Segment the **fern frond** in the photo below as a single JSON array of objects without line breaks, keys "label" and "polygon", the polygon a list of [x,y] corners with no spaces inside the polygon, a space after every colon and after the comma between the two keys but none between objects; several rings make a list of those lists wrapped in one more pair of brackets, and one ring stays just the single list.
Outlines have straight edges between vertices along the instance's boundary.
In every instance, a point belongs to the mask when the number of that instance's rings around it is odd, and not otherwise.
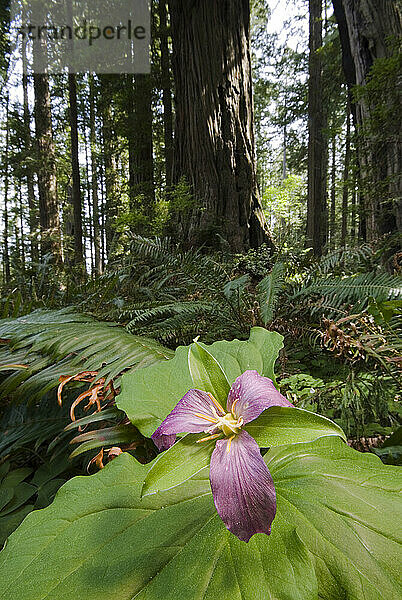
[{"label": "fern frond", "polygon": [[362,301],[361,308],[366,305],[371,297],[378,301],[385,301],[400,298],[402,295],[402,278],[398,276],[393,276],[383,272],[379,274],[372,272],[349,277],[326,277],[321,279],[317,279],[307,286],[298,291],[292,298],[309,295],[319,295],[325,299],[325,303],[334,309],[338,309],[343,304]]},{"label": "fern frond", "polygon": [[260,312],[264,325],[267,325],[273,318],[275,309],[278,301],[279,295],[283,288],[284,282],[285,265],[281,262],[277,262],[270,273],[260,281],[256,288],[257,294],[257,299],[260,305]]},{"label": "fern frond", "polygon": [[229,281],[224,285],[223,290],[225,297],[230,301],[235,294],[241,296],[247,286],[250,282],[250,277],[247,273],[235,279]]},{"label": "fern frond", "polygon": [[[72,374],[80,370],[99,370],[99,378],[104,377],[107,383],[128,368],[140,368],[171,357],[173,352],[152,339],[132,335],[122,327],[113,323],[98,322],[91,317],[65,310],[59,311],[40,310],[18,319],[8,319],[0,321],[0,337],[4,340],[8,340],[10,358],[9,363],[15,362],[12,355],[16,349],[19,362],[28,362],[29,369],[13,372],[4,379],[0,386],[0,396],[10,396],[37,399],[50,390],[57,386],[59,376]],[[5,361],[4,349],[0,358]]]}]

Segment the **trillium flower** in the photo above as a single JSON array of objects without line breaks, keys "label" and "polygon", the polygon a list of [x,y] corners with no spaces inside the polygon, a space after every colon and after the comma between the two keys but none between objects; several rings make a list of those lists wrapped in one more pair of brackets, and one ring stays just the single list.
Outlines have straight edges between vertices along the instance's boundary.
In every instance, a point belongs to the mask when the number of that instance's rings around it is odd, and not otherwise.
[{"label": "trillium flower", "polygon": [[201,443],[213,439],[217,440],[211,459],[210,468],[210,482],[216,510],[228,529],[242,541],[248,542],[252,535],[259,532],[269,535],[276,510],[276,497],[274,484],[270,473],[261,455],[258,444],[243,427],[255,419],[265,410],[273,406],[293,406],[275,387],[271,380],[260,375],[256,371],[248,370],[238,377],[230,389],[225,410],[212,394],[196,389],[189,390],[153,434],[152,438],[160,450],[167,449],[175,442],[176,434],[189,433],[207,433],[195,443]]}]

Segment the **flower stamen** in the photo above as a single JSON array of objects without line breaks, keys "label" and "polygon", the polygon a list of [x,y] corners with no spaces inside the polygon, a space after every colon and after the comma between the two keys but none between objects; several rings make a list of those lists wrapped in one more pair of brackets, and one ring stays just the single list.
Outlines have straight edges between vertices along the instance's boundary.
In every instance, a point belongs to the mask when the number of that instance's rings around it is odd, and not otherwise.
[{"label": "flower stamen", "polygon": [[223,434],[219,433],[217,433],[212,435],[200,439],[196,441],[196,443],[200,443],[208,441],[216,438],[221,436]]},{"label": "flower stamen", "polygon": [[237,403],[239,399],[238,397],[234,402],[232,406],[232,407],[231,411],[234,417],[236,418],[237,416],[234,410]]},{"label": "flower stamen", "polygon": [[229,453],[232,441],[234,439],[235,435],[234,435],[229,438],[227,443],[226,452]]},{"label": "flower stamen", "polygon": [[225,415],[225,411],[221,405],[214,397],[211,393],[207,392],[207,393],[211,400],[222,414],[223,415]]},{"label": "flower stamen", "polygon": [[215,424],[217,423],[219,419],[218,418],[214,418],[210,416],[205,415],[201,413],[194,413],[194,415],[200,418],[205,419],[205,420]]}]

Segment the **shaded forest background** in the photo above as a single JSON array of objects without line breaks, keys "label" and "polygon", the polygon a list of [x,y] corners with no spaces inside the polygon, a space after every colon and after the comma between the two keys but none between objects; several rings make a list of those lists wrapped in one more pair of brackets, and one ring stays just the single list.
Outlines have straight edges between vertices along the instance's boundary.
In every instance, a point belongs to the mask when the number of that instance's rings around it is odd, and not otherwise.
[{"label": "shaded forest background", "polygon": [[[4,537],[30,509],[47,504],[63,480],[87,466],[107,460],[105,448],[127,448],[144,461],[151,459],[155,450],[113,405],[123,371],[153,363],[160,354],[169,359],[178,345],[189,343],[198,334],[206,344],[219,339],[246,339],[253,325],[282,333],[286,343],[277,367],[280,390],[298,406],[324,413],[339,422],[359,449],[375,447],[398,430],[400,409],[401,325],[401,180],[400,67],[401,12],[397,3],[384,0],[295,0],[282,30],[274,32],[270,16],[275,4],[264,0],[152,0],[151,74],[127,75],[83,74],[45,75],[23,73],[9,47],[9,5],[1,1],[0,205],[2,214],[0,334],[1,462],[54,465],[46,495],[27,474],[32,495],[6,513],[15,518],[4,522]],[[400,437],[374,450],[388,462],[400,462]],[[66,428],[70,418],[85,418],[90,431],[76,435],[77,420]],[[91,419],[82,408],[83,399],[99,409]],[[79,444],[68,462],[69,442]]]}]

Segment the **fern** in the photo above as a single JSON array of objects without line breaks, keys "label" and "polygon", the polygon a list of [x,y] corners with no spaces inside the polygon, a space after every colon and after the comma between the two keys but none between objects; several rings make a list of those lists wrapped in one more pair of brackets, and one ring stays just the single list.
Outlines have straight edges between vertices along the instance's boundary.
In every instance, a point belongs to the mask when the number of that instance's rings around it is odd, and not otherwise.
[{"label": "fern", "polygon": [[398,276],[393,276],[386,273],[377,274],[372,272],[349,277],[326,277],[321,279],[317,279],[293,295],[293,299],[303,296],[313,295],[322,297],[325,304],[335,309],[339,309],[343,304],[359,302],[361,311],[366,307],[371,297],[377,301],[385,301],[400,298],[402,295],[402,278]]},{"label": "fern", "polygon": [[277,305],[280,293],[282,291],[284,284],[284,278],[285,266],[282,262],[277,262],[270,273],[260,281],[256,288],[257,294],[257,299],[260,305],[260,312],[264,325],[267,325],[273,318],[275,309]]},{"label": "fern", "polygon": [[0,384],[0,397],[10,396],[28,398],[32,401],[38,399],[58,385],[59,375],[70,375],[78,371],[89,370],[98,370],[99,378],[104,377],[108,381],[115,378],[126,369],[143,367],[170,358],[173,354],[171,350],[165,348],[152,339],[132,335],[122,327],[113,323],[100,322],[88,316],[67,309],[59,311],[39,310],[17,319],[7,319],[0,321],[0,338],[7,341],[7,348],[3,347],[0,356],[0,364],[26,363],[27,368],[23,369],[9,366],[11,372]]}]

